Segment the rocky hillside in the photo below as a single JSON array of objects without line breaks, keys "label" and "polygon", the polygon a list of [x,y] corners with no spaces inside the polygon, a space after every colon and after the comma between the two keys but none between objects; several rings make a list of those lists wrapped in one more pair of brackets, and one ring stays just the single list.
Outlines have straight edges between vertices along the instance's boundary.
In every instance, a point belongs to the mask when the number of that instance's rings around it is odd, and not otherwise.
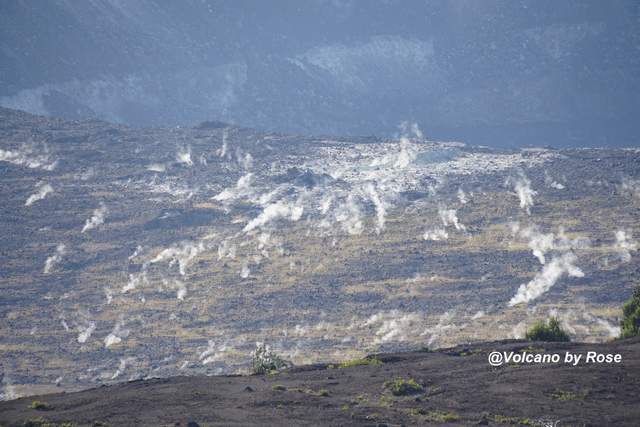
[{"label": "rocky hillside", "polygon": [[522,337],[528,323],[554,314],[575,340],[601,342],[617,336],[620,308],[638,282],[638,211],[640,200],[640,151],[632,149],[500,150],[427,140],[416,126],[407,125],[397,138],[328,138],[262,133],[210,121],[196,128],[134,129],[98,121],[62,121],[5,109],[0,111],[0,285],[0,346],[3,398],[60,390],[76,390],[103,384],[152,377],[247,372],[256,342],[265,342],[296,365],[349,359],[369,353]]}]

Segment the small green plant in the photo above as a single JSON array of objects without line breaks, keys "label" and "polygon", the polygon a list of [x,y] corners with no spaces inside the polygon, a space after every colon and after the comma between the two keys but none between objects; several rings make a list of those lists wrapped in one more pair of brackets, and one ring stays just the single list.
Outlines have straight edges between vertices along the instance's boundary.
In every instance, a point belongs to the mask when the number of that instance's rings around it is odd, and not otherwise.
[{"label": "small green plant", "polygon": [[456,421],[460,418],[456,413],[450,412],[446,412],[436,410],[430,411],[426,414],[426,420],[430,422],[439,423],[444,423]]},{"label": "small green plant", "polygon": [[26,421],[22,424],[22,427],[74,427],[74,424],[71,422],[63,422],[61,423],[49,421],[42,417],[37,417],[39,418],[30,419]]},{"label": "small green plant", "polygon": [[587,392],[576,393],[564,390],[556,389],[551,394],[551,398],[562,401],[580,400],[584,400],[587,394]]},{"label": "small green plant", "polygon": [[466,349],[458,353],[460,357],[470,356],[481,353],[484,351],[481,349]]},{"label": "small green plant", "polygon": [[418,408],[409,408],[408,410],[404,410],[410,414],[408,415],[415,416],[426,415],[426,411],[424,409]]},{"label": "small green plant", "polygon": [[354,359],[342,362],[338,364],[333,364],[328,366],[329,369],[340,369],[357,366],[372,365],[376,366],[384,363],[380,360],[375,358],[369,357]]},{"label": "small green plant", "polygon": [[419,384],[412,378],[404,380],[404,379],[399,378],[393,381],[389,381],[385,382],[385,387],[390,389],[391,393],[396,396],[402,396],[420,393],[423,391],[423,387]]},{"label": "small green plant", "polygon": [[527,332],[525,336],[527,340],[534,341],[563,342],[566,342],[570,341],[569,335],[561,328],[558,319],[553,316],[546,321],[538,321],[532,325],[532,326]]},{"label": "small green plant", "polygon": [[49,410],[51,409],[51,405],[43,401],[33,400],[29,406],[29,408],[37,410]]},{"label": "small green plant", "polygon": [[377,406],[384,407],[389,407],[391,406],[393,402],[391,398],[383,394],[379,396]]},{"label": "small green plant", "polygon": [[294,387],[288,388],[283,385],[279,384],[275,384],[272,386],[272,390],[277,391],[286,391],[294,393],[302,393],[310,395],[313,395],[321,397],[327,397],[331,394],[325,389],[321,389],[316,391],[310,388],[306,388]]},{"label": "small green plant", "polygon": [[368,397],[363,394],[360,394],[350,400],[350,405],[355,406],[363,403],[368,402]]},{"label": "small green plant", "polygon": [[623,317],[621,321],[621,333],[620,338],[628,338],[640,335],[640,286],[637,286],[634,291],[631,298],[623,305]]},{"label": "small green plant", "polygon": [[253,356],[252,362],[253,372],[256,374],[269,374],[289,366],[287,362],[271,350],[268,345],[261,343],[257,343]]},{"label": "small green plant", "polygon": [[528,418],[523,418],[512,416],[508,416],[497,414],[483,414],[482,419],[492,421],[496,423],[523,426],[521,425],[528,426],[539,425]]}]

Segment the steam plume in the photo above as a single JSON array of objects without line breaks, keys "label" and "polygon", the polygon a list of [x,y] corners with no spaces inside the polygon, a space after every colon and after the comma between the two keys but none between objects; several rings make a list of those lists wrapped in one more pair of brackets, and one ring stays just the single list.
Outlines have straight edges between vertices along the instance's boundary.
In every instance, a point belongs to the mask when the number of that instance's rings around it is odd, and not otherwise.
[{"label": "steam plume", "polygon": [[448,209],[441,205],[438,212],[442,222],[445,227],[453,225],[457,230],[462,231],[466,230],[466,227],[460,223],[455,209]]},{"label": "steam plume", "polygon": [[129,330],[123,328],[125,322],[121,319],[119,319],[114,326],[114,327],[110,334],[105,337],[104,342],[106,348],[119,343],[123,340],[121,339],[128,336],[130,332]]},{"label": "steam plume", "polygon": [[638,250],[638,243],[633,240],[632,232],[623,230],[618,230],[615,234],[616,239],[616,243],[615,247],[620,257],[623,262],[630,262],[632,257],[631,256],[631,252],[634,252]]},{"label": "steam plume", "polygon": [[248,232],[256,228],[261,227],[271,221],[282,218],[286,218],[292,221],[296,221],[301,218],[303,211],[303,206],[295,205],[282,201],[277,202],[267,206],[257,217],[252,220],[245,226],[243,231]]},{"label": "steam plume", "polygon": [[550,263],[545,265],[540,273],[537,274],[529,283],[521,285],[517,291],[516,295],[509,301],[509,306],[513,306],[520,303],[527,303],[539,297],[553,287],[560,278],[565,274],[571,277],[584,277],[584,273],[575,265],[577,258],[573,252],[567,252],[561,256],[553,259]]},{"label": "steam plume", "polygon": [[5,161],[20,166],[24,166],[33,169],[42,169],[48,171],[53,171],[57,165],[57,161],[52,161],[49,157],[48,151],[46,145],[41,150],[29,145],[23,145],[20,150],[8,150],[0,149],[0,161]]},{"label": "steam plume", "polygon": [[369,183],[365,186],[365,191],[369,196],[375,207],[377,220],[376,233],[378,234],[384,229],[385,223],[386,210],[387,206],[385,202],[381,199],[373,184]]},{"label": "steam plume", "polygon": [[83,329],[81,331],[76,340],[80,343],[85,343],[90,337],[95,330],[96,326],[95,322],[89,322],[87,326]]},{"label": "steam plume", "polygon": [[53,192],[53,187],[48,184],[42,184],[37,187],[37,192],[29,196],[25,203],[25,206],[30,206],[37,201],[44,199],[47,195]]},{"label": "steam plume", "polygon": [[193,162],[191,156],[192,155],[191,146],[188,146],[180,148],[176,154],[176,162],[187,165],[188,166],[192,166]]},{"label": "steam plume", "polygon": [[202,252],[208,248],[202,240],[196,244],[189,242],[184,242],[169,248],[163,250],[154,258],[149,262],[152,264],[167,261],[172,265],[178,262],[179,268],[179,272],[183,277],[186,273],[186,268],[190,262]]},{"label": "steam plume", "polygon": [[517,195],[518,195],[520,203],[520,208],[526,211],[530,215],[530,210],[534,203],[533,196],[537,195],[537,192],[532,189],[530,180],[521,172],[519,177],[514,179],[512,178],[507,179],[507,184],[512,184]]},{"label": "steam plume", "polygon": [[84,226],[81,232],[83,233],[90,230],[95,228],[104,223],[105,217],[108,211],[105,205],[101,203],[99,208],[94,210],[91,218],[86,221]]},{"label": "steam plume", "polygon": [[433,229],[426,231],[423,236],[424,241],[425,240],[429,240],[436,241],[444,240],[448,239],[448,234],[445,229]]},{"label": "steam plume", "polygon": [[57,263],[61,262],[62,258],[66,253],[66,246],[63,244],[59,244],[56,248],[56,250],[54,254],[46,259],[44,270],[44,274],[48,274],[53,268]]}]

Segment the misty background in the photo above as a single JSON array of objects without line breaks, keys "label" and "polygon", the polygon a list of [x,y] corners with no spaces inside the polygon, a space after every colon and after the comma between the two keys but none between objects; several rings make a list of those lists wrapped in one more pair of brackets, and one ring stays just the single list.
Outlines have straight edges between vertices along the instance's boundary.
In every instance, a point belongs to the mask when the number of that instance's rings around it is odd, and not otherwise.
[{"label": "misty background", "polygon": [[217,120],[262,130],[303,134],[392,136],[401,121],[418,122],[427,137],[496,146],[638,146],[640,93],[640,1],[424,1],[276,0],[267,1],[53,0],[27,1],[5,0],[0,3],[0,105],[34,113],[74,119],[95,118],[142,127],[191,126],[206,120]]}]

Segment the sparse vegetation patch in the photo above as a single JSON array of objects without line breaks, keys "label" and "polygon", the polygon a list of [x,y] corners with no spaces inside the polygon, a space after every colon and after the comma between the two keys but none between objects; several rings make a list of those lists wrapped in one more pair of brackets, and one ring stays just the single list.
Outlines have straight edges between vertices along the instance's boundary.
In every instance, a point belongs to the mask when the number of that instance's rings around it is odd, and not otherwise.
[{"label": "sparse vegetation patch", "polygon": [[333,364],[328,366],[329,369],[340,369],[357,366],[372,365],[376,366],[384,363],[380,360],[375,358],[369,357],[364,357],[366,358],[354,359],[342,362],[338,364]]},{"label": "sparse vegetation patch", "polygon": [[29,408],[37,410],[48,410],[52,409],[51,405],[46,402],[35,400],[34,399],[29,406]]},{"label": "sparse vegetation patch", "polygon": [[287,362],[275,353],[265,344],[259,343],[254,352],[252,361],[253,371],[256,374],[265,374],[282,369],[288,366]]},{"label": "sparse vegetation patch", "polygon": [[553,316],[546,321],[539,321],[533,324],[526,334],[526,339],[532,341],[562,342],[566,342],[570,341],[569,335],[561,328],[558,319]]},{"label": "sparse vegetation patch", "polygon": [[389,381],[385,382],[385,388],[389,389],[393,395],[398,396],[402,396],[420,393],[425,389],[412,378],[404,379],[399,378],[393,381]]},{"label": "sparse vegetation patch", "polygon": [[584,391],[579,393],[557,389],[551,393],[551,398],[562,401],[580,400],[584,400],[588,392]]},{"label": "sparse vegetation patch", "polygon": [[640,286],[635,288],[632,296],[623,306],[623,318],[621,321],[621,338],[628,338],[640,335]]},{"label": "sparse vegetation patch", "polygon": [[453,412],[449,412],[434,410],[435,411],[430,411],[426,413],[426,420],[430,422],[439,423],[444,423],[456,421],[460,418],[457,414]]},{"label": "sparse vegetation patch", "polygon": [[482,418],[484,420],[491,421],[500,424],[505,424],[523,426],[531,426],[538,425],[528,418],[524,418],[512,416],[507,416],[499,414],[484,414]]}]

